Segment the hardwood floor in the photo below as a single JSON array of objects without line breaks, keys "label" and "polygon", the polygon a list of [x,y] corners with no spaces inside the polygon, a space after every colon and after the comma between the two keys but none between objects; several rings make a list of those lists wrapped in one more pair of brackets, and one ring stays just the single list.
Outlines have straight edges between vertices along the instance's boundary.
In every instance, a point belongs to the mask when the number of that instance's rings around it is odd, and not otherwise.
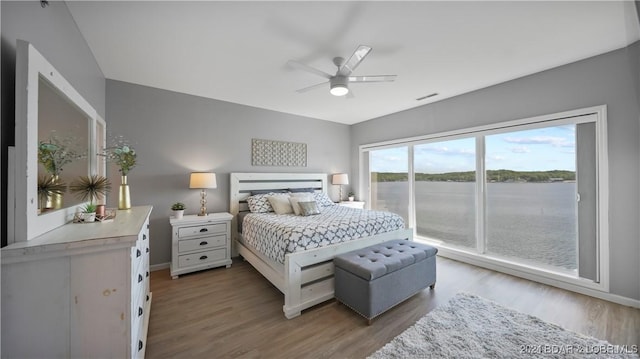
[{"label": "hardwood floor", "polygon": [[230,269],[221,268],[185,275],[176,280],[171,279],[168,269],[153,272],[150,277],[153,299],[146,353],[147,358],[363,358],[374,352],[437,306],[444,304],[460,290],[493,300],[513,309],[530,314],[573,331],[604,339],[613,344],[640,345],[640,310],[612,303],[443,258],[437,257],[437,284],[434,290],[427,289],[374,320],[370,327],[361,316],[333,300],[304,311],[300,317],[288,320],[282,315],[283,295],[256,271],[249,263],[236,259]]}]

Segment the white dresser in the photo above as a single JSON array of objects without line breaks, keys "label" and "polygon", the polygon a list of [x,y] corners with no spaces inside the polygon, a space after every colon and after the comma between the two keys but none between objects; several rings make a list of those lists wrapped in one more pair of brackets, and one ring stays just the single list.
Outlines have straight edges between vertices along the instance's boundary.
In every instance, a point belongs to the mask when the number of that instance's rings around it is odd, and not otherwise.
[{"label": "white dresser", "polygon": [[1,357],[7,358],[144,358],[151,301],[149,282],[149,216],[153,207],[143,206],[119,211],[112,223],[67,224],[26,242],[15,243],[2,249],[2,336]]},{"label": "white dresser", "polygon": [[170,223],[172,227],[172,259],[170,271],[172,278],[176,279],[179,275],[195,271],[222,266],[230,267],[232,263],[231,257],[231,221],[233,217],[230,213],[211,213],[206,216],[188,215],[180,219],[171,218]]}]

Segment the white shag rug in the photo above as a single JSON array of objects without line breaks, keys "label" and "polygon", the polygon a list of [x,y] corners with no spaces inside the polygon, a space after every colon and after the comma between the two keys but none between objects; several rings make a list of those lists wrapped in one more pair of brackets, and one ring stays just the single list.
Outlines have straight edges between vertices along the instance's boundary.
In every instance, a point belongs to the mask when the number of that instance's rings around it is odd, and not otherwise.
[{"label": "white shag rug", "polygon": [[446,304],[435,309],[369,357],[373,359],[390,358],[583,358],[638,358],[638,346],[616,346],[604,341],[569,331],[535,317],[506,308],[494,302],[467,293],[459,293]]}]

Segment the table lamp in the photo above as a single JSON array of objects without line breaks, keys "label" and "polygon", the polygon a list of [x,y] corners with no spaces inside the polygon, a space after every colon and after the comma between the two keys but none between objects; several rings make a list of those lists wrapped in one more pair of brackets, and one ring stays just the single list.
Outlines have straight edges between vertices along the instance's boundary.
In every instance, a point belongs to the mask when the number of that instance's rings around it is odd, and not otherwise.
[{"label": "table lamp", "polygon": [[197,216],[207,216],[206,207],[206,189],[212,189],[217,188],[216,177],[215,173],[207,172],[192,172],[190,176],[190,183],[189,188],[194,189],[201,189],[201,205],[200,212]]},{"label": "table lamp", "polygon": [[348,179],[348,175],[344,173],[339,173],[341,174],[334,174],[332,177],[332,184],[336,185],[340,185],[339,197],[339,201],[342,201],[342,185],[348,185],[349,183]]}]

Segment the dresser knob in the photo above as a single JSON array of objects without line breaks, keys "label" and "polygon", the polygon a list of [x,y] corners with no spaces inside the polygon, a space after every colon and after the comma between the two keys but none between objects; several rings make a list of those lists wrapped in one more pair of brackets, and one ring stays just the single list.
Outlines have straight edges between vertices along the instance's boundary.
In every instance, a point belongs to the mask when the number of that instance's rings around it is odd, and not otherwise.
[{"label": "dresser knob", "polygon": [[149,247],[146,248],[146,253],[149,253]]},{"label": "dresser knob", "polygon": [[202,241],[202,243],[201,241],[199,245],[201,246],[206,245],[209,243],[206,241]]},{"label": "dresser knob", "polygon": [[141,307],[139,307],[138,314],[140,316],[142,316],[143,312],[143,308]]},{"label": "dresser knob", "polygon": [[147,235],[145,234],[143,234],[143,240],[146,240],[147,239]]},{"label": "dresser knob", "polygon": [[138,283],[142,282],[144,278],[140,273],[138,276]]},{"label": "dresser knob", "polygon": [[204,255],[199,258],[200,260],[204,260],[208,258],[206,255]]},{"label": "dresser knob", "polygon": [[138,345],[138,350],[140,351],[143,347],[143,343],[140,339]]},{"label": "dresser knob", "polygon": [[201,228],[199,232],[201,233],[204,232],[208,232],[208,229],[206,228]]},{"label": "dresser knob", "polygon": [[140,257],[142,253],[141,252],[138,248],[136,252],[136,257]]},{"label": "dresser knob", "polygon": [[147,270],[146,275],[146,277],[149,277],[149,273]]}]

